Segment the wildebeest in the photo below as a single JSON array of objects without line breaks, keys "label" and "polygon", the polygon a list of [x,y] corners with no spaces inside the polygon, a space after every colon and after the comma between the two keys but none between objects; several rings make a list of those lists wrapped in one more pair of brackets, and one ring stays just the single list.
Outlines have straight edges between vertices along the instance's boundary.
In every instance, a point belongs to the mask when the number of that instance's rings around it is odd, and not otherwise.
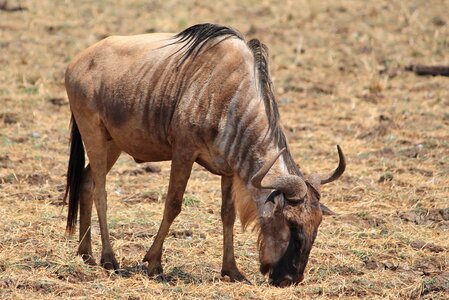
[{"label": "wildebeest", "polygon": [[[76,223],[78,208],[80,212],[79,253],[87,263],[93,263],[90,226],[93,201],[96,207],[99,219],[102,245],[101,264],[108,269],[119,268],[110,243],[106,214],[107,204],[105,188],[106,176],[122,152],[126,152],[138,162],[171,161],[171,171],[162,222],[152,245],[144,257],[150,275],[162,273],[161,259],[163,242],[175,217],[180,213],[184,191],[195,161],[211,172],[221,176],[222,202],[221,216],[223,224],[223,262],[221,274],[237,281],[245,280],[236,265],[233,244],[233,227],[237,211],[244,227],[253,222],[259,231],[259,249],[260,269],[263,274],[269,273],[270,282],[275,285],[284,286],[300,282],[321,220],[324,205],[320,204],[320,185],[337,179],[345,170],[345,157],[338,146],[339,166],[327,179],[317,175],[304,176],[294,162],[279,121],[279,114],[268,70],[266,46],[256,39],[246,42],[241,34],[230,28],[212,24],[200,24],[188,28],[178,34],[160,33],[131,36],[111,36],[97,43],[79,54],[67,68],[65,82],[72,114],[71,145],[66,194],[69,198],[67,231],[73,234]],[[90,164],[85,168],[84,147]]]}]

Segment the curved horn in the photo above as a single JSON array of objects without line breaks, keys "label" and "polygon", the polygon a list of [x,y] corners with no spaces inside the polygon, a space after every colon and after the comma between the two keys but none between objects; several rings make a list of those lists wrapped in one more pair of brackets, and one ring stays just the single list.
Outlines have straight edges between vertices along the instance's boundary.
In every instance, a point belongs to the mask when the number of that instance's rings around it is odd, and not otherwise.
[{"label": "curved horn", "polygon": [[283,148],[282,150],[270,160],[266,162],[258,172],[252,177],[251,182],[254,187],[264,189],[275,189],[285,194],[286,198],[290,200],[298,200],[303,199],[306,193],[307,189],[306,183],[304,181],[301,177],[293,175],[287,175],[271,178],[267,178],[265,181],[266,185],[263,185],[262,182],[268,172],[282,153],[287,149]]},{"label": "curved horn", "polygon": [[321,184],[326,184],[336,180],[344,173],[346,166],[346,162],[345,157],[342,150],[338,144],[337,147],[339,158],[339,162],[338,166],[335,170],[332,175],[330,175],[327,179],[323,179],[321,180]]},{"label": "curved horn", "polygon": [[280,150],[278,154],[273,157],[272,159],[267,161],[256,174],[252,177],[251,182],[254,187],[264,189],[274,189],[277,187],[272,186],[271,182],[268,182],[268,186],[264,186],[262,185],[262,181],[268,172],[282,153],[286,150],[285,146],[284,148]]}]

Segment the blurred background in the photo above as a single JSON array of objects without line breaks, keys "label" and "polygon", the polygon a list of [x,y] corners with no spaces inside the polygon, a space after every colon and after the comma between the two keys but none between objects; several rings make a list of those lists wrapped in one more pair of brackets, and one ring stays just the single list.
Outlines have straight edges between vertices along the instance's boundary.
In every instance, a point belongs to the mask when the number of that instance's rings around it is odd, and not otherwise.
[{"label": "blurred background", "polygon": [[[404,69],[410,64],[449,65],[449,0],[376,1],[331,0],[257,1],[135,1],[34,1],[0,0],[0,216],[0,298],[102,297],[131,299],[168,297],[173,298],[314,298],[343,297],[444,299],[449,291],[449,77],[420,77]],[[247,39],[258,38],[269,47],[270,69],[283,125],[296,161],[305,172],[328,172],[337,164],[335,144],[340,144],[348,157],[348,168],[342,179],[323,189],[322,201],[339,214],[324,219],[308,265],[304,282],[298,287],[279,289],[269,287],[259,272],[255,235],[250,232],[243,233],[236,224],[236,255],[240,269],[255,285],[230,284],[220,277],[221,257],[220,187],[218,178],[197,167],[192,175],[184,201],[183,211],[174,224],[166,243],[163,263],[167,280],[151,280],[141,270],[140,261],[150,244],[160,222],[170,163],[136,165],[126,154],[122,156],[108,177],[109,221],[114,248],[122,265],[130,270],[130,277],[120,277],[96,267],[85,266],[75,255],[77,237],[64,236],[66,208],[61,204],[68,158],[68,131],[70,112],[64,86],[64,72],[67,65],[81,50],[110,35],[127,35],[158,32],[177,32],[191,25],[207,22],[228,25],[240,31]],[[94,250],[99,258],[99,226],[93,221]]]}]

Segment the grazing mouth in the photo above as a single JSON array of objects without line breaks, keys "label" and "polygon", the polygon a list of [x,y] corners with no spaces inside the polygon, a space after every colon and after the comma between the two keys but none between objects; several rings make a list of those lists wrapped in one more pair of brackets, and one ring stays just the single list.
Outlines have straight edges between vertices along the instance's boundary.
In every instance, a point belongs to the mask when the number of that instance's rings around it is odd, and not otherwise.
[{"label": "grazing mouth", "polygon": [[283,276],[277,276],[277,278],[273,278],[274,276],[273,272],[275,268],[269,264],[261,264],[260,269],[261,273],[265,275],[265,274],[269,273],[269,284],[278,287],[287,287],[292,285],[296,285],[302,282],[304,278],[304,274],[302,273],[296,276],[292,276],[287,274]]},{"label": "grazing mouth", "polygon": [[304,277],[304,275],[302,274],[295,279],[288,275],[279,280],[274,280],[270,279],[269,282],[270,284],[281,288],[299,284],[299,283],[303,281]]}]

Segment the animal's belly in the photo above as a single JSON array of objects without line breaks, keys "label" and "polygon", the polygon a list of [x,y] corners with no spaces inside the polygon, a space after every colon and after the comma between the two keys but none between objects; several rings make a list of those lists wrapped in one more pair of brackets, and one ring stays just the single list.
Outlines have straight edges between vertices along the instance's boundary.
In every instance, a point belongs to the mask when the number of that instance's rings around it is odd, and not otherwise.
[{"label": "animal's belly", "polygon": [[172,156],[172,149],[168,142],[160,137],[160,132],[159,134],[154,130],[147,130],[137,129],[133,126],[127,126],[125,125],[120,128],[107,128],[110,134],[112,139],[121,150],[134,158],[138,162],[150,162],[171,160]]}]

